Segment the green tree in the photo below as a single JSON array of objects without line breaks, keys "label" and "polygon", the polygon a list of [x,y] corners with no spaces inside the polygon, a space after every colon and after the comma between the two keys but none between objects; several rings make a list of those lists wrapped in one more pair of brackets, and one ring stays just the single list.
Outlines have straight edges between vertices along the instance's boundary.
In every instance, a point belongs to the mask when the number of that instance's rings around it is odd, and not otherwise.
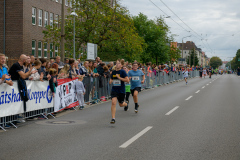
[{"label": "green tree", "polygon": [[[199,65],[199,61],[197,55],[196,50],[192,49],[189,56],[188,56],[186,60],[188,65],[192,66],[193,64],[195,66]],[[189,57],[190,59],[190,65],[189,62]]]},{"label": "green tree", "polygon": [[215,56],[216,57],[212,57],[210,60],[210,66],[213,66],[211,67],[215,69],[222,65],[222,61],[219,57]]},{"label": "green tree", "polygon": [[[108,0],[97,0],[93,1],[81,0],[75,0],[75,3],[73,4],[73,8],[78,15],[75,22],[76,51],[76,58],[80,53],[84,53],[84,57],[86,57],[86,46],[88,42],[98,44],[98,55],[104,60],[115,60],[118,58],[124,58],[127,60],[136,59],[140,59],[139,56],[144,50],[145,44],[144,39],[139,36],[135,30],[133,21],[129,14],[128,10],[120,6],[118,2],[113,6],[115,7],[110,7]],[[72,57],[73,49],[73,16],[69,15],[65,21],[65,46],[66,52],[69,57]],[[61,36],[60,33],[60,28],[56,24],[52,29],[49,25],[44,32],[44,40],[59,45]],[[58,23],[60,24],[60,20]]]},{"label": "green tree", "polygon": [[149,62],[149,61],[157,63],[160,62],[165,62],[170,60],[169,52],[170,52],[170,41],[168,37],[167,38],[168,27],[165,23],[163,19],[161,17],[156,20],[157,21],[151,20],[149,20],[147,16],[141,13],[139,13],[139,15],[133,17],[134,25],[139,35],[140,36],[145,40],[146,46],[141,56],[141,61],[145,63],[145,62]]}]

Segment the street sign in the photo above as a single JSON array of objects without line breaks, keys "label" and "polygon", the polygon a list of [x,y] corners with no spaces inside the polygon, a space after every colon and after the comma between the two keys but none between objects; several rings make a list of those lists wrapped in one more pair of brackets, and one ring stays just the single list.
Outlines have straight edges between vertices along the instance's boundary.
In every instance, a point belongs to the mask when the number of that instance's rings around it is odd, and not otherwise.
[{"label": "street sign", "polygon": [[87,59],[95,60],[95,59],[97,56],[97,44],[89,43],[87,43]]}]

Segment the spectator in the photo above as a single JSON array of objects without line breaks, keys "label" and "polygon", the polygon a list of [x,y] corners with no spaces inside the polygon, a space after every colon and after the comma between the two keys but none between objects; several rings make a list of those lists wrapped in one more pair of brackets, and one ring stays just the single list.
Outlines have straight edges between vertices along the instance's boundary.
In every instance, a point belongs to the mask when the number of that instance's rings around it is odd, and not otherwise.
[{"label": "spectator", "polygon": [[62,57],[58,56],[57,55],[55,63],[57,63],[59,68],[58,67],[58,72],[60,72],[60,71],[64,66],[65,65],[62,61],[61,63],[60,58]]},{"label": "spectator", "polygon": [[51,63],[48,61],[47,61],[46,65],[45,69],[46,67],[46,72],[50,73],[49,72],[49,70],[51,67]]},{"label": "spectator", "polygon": [[105,66],[103,67],[104,71],[104,76],[105,78],[109,78],[110,76],[110,72],[108,66]]},{"label": "spectator", "polygon": [[79,75],[79,67],[78,66],[79,62],[77,61],[75,61],[74,66],[75,70],[77,75]]},{"label": "spectator", "polygon": [[0,81],[0,85],[1,84],[4,82],[11,86],[13,85],[13,83],[11,79],[9,78],[12,77],[8,75],[8,72],[6,67],[4,67],[5,61],[6,63],[6,59],[5,55],[0,53],[0,79],[1,77]]},{"label": "spectator", "polygon": [[112,70],[112,66],[113,68],[114,64],[113,62],[109,62],[110,66],[109,71],[110,69],[110,73]]},{"label": "spectator", "polygon": [[69,64],[69,59],[65,59],[65,64]]},{"label": "spectator", "polygon": [[51,77],[51,78],[49,82],[49,85],[52,92],[53,97],[55,97],[56,88],[58,85],[57,79],[56,74],[57,76],[57,70],[55,68],[51,68],[49,69],[49,73]]},{"label": "spectator", "polygon": [[87,61],[85,61],[83,66],[81,67],[79,71],[80,75],[83,75],[88,76],[88,70],[89,62]]},{"label": "spectator", "polygon": [[33,63],[35,62],[35,57],[33,55],[29,58],[31,59],[30,63],[33,67]]},{"label": "spectator", "polygon": [[93,72],[95,73],[95,77],[99,76],[98,72],[97,71],[97,62],[95,60],[93,63]]},{"label": "spectator", "polygon": [[75,60],[74,59],[70,59],[69,62],[70,67],[70,71],[69,74],[70,72],[69,77],[72,78],[73,78],[77,76],[77,74],[74,66],[75,64]]},{"label": "spectator", "polygon": [[57,63],[53,63],[51,68],[57,69],[56,70],[58,74],[58,64]]},{"label": "spectator", "polygon": [[50,59],[50,65],[52,65],[53,64],[55,60],[54,59]]},{"label": "spectator", "polygon": [[97,68],[97,71],[99,75],[103,76],[104,75],[104,71],[103,67],[105,66],[105,63],[101,63]]},{"label": "spectator", "polygon": [[81,60],[79,59],[77,59],[78,63],[78,68],[80,69],[82,66]]},{"label": "spectator", "polygon": [[20,78],[25,79],[29,78],[30,75],[35,73],[38,71],[34,70],[36,71],[32,71],[32,67],[30,67],[30,70],[28,72],[24,73],[23,70],[23,63],[26,61],[27,57],[26,55],[22,54],[19,59],[18,62],[14,63],[11,67],[9,71],[9,73],[11,76],[12,80],[19,80]]},{"label": "spectator", "polygon": [[61,70],[58,76],[58,78],[68,78],[69,76],[70,65],[69,64],[65,64],[65,65]]},{"label": "spectator", "polygon": [[23,69],[24,73],[28,72],[30,69],[31,59],[28,55],[27,58],[26,62],[23,63]]},{"label": "spectator", "polygon": [[96,57],[95,60],[98,65],[99,65],[101,60],[100,61],[100,57]]},{"label": "spectator", "polygon": [[77,95],[77,99],[79,103],[79,108],[80,110],[84,109],[84,98],[85,90],[84,86],[82,82],[83,80],[83,76],[79,76],[78,79],[78,81],[76,81],[75,86],[76,93]]},{"label": "spectator", "polygon": [[43,80],[48,80],[49,81],[51,77],[48,73],[46,68],[47,62],[48,61],[44,58],[40,58],[41,66],[38,70],[39,75],[43,74],[41,75],[43,75]]},{"label": "spectator", "polygon": [[[45,73],[41,72],[41,77],[40,74],[37,72],[32,74],[30,75],[32,76],[28,77],[35,81],[40,81],[38,80],[43,81],[43,77],[44,75],[43,74]],[[38,71],[39,68],[40,70],[41,64],[42,64],[40,60],[36,60],[34,63],[34,67],[33,67],[32,71]]]}]

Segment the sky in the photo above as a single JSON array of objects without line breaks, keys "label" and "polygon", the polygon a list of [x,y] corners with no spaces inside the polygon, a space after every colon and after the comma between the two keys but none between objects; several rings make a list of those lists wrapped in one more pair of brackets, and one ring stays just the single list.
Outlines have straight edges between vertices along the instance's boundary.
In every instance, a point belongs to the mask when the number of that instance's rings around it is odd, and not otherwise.
[{"label": "sky", "polygon": [[[236,54],[237,50],[240,49],[240,0],[172,0],[120,0],[121,5],[127,8],[132,16],[137,16],[140,12],[148,16],[149,19],[156,19],[156,17],[165,16],[165,17],[170,16],[170,18],[164,18],[166,23],[170,27],[170,31],[174,36],[174,40],[179,43],[182,43],[182,38],[185,44],[186,41],[193,41],[197,47],[202,49],[206,54],[210,58],[214,56],[218,56],[224,61],[228,61],[232,59]],[[183,38],[191,35],[191,37]]]}]

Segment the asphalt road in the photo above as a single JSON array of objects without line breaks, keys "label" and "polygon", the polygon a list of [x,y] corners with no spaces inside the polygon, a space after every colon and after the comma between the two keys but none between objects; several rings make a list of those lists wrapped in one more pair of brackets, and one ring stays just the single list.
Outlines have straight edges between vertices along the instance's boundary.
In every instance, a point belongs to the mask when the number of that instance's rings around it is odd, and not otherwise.
[{"label": "asphalt road", "polygon": [[134,113],[134,104],[130,98],[130,109],[126,112],[121,108],[117,106],[116,122],[114,125],[110,124],[111,116],[110,108],[111,102],[108,102],[93,106],[80,111],[68,111],[56,119],[42,120],[27,122],[17,129],[10,129],[6,132],[0,132],[0,160],[41,160],[45,159],[50,160],[153,160],[240,160],[240,99],[239,95],[240,91],[240,78],[234,75],[212,76],[212,79],[207,78],[203,79],[198,78],[190,79],[188,85],[183,81],[141,92],[139,95],[139,102],[140,106],[138,114]]}]

